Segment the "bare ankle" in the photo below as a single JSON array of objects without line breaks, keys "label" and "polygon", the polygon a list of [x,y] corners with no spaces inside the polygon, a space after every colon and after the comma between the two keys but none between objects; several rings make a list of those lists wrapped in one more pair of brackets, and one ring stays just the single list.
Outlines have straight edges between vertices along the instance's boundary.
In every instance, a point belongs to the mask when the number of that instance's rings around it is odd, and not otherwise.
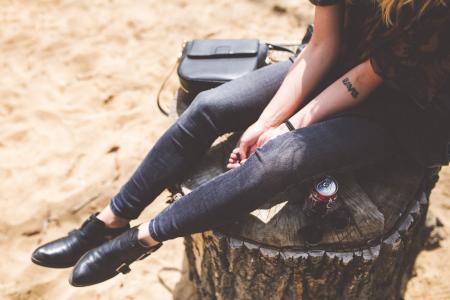
[{"label": "bare ankle", "polygon": [[138,237],[139,241],[143,243],[148,246],[154,246],[158,244],[160,244],[160,242],[153,239],[150,234],[148,227],[149,223],[148,222],[140,225],[139,224],[138,231]]},{"label": "bare ankle", "polygon": [[127,226],[129,224],[129,220],[127,219],[122,218],[114,214],[109,206],[107,206],[96,216],[99,220],[103,221],[107,227],[112,228],[118,228]]}]

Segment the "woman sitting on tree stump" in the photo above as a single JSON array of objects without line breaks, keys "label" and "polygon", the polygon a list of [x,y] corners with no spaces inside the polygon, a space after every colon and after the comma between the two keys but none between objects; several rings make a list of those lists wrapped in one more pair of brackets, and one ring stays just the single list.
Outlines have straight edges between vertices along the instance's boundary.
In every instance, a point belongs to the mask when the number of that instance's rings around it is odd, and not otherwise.
[{"label": "woman sitting on tree stump", "polygon": [[[158,249],[164,241],[207,230],[231,221],[261,206],[261,201],[283,190],[288,186],[338,170],[349,170],[397,156],[407,157],[414,163],[427,167],[448,164],[447,150],[450,133],[449,81],[450,63],[450,12],[447,0],[352,0],[310,0],[316,5],[314,21],[315,29],[311,41],[293,61],[285,61],[267,66],[213,89],[200,93],[184,113],[160,138],[128,181],[101,212],[93,215],[67,236],[41,246],[32,253],[32,261],[42,266],[58,268],[74,266],[69,282],[75,286],[92,285],[129,271],[129,265]],[[149,222],[130,228],[129,221],[136,218],[165,188],[174,184],[195,164],[217,137],[225,133],[246,129],[229,158],[228,171],[198,187],[163,210]]]}]

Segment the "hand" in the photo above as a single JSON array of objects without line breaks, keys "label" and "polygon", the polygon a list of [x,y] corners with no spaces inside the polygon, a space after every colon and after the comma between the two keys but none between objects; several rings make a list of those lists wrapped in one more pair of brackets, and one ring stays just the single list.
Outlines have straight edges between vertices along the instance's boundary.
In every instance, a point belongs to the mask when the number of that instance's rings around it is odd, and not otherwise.
[{"label": "hand", "polygon": [[235,149],[234,148],[230,156],[229,161],[226,168],[232,169],[238,166],[246,160],[249,154],[253,153],[256,149],[256,144],[260,135],[264,132],[270,128],[267,127],[257,121],[245,130],[245,131],[240,138]]},{"label": "hand", "polygon": [[237,167],[244,163],[250,155],[254,153],[258,147],[261,147],[267,142],[271,139],[281,134],[288,132],[289,130],[284,123],[277,127],[273,128],[267,128],[255,123],[247,129],[241,137],[236,148],[232,152],[228,161],[227,168],[232,169]]},{"label": "hand", "polygon": [[256,148],[262,147],[262,146],[270,140],[282,134],[290,131],[286,124],[282,123],[282,124],[275,128],[272,128],[266,131],[262,134],[260,135],[256,144]]}]

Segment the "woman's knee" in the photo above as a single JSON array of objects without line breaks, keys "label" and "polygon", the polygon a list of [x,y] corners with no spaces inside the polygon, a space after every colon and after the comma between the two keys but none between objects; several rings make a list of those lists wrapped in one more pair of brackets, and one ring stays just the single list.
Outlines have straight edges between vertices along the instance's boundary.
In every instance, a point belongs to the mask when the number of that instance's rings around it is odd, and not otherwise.
[{"label": "woman's knee", "polygon": [[212,91],[214,90],[207,90],[199,93],[193,100],[191,105],[196,112],[207,113],[205,114],[215,113],[217,109],[217,95]]},{"label": "woman's knee", "polygon": [[191,116],[207,116],[213,112],[214,110],[211,94],[209,91],[205,91],[201,92],[195,97],[185,113]]},{"label": "woman's knee", "polygon": [[214,89],[200,92],[194,99],[186,112],[186,117],[192,120],[199,122],[205,126],[210,126],[214,128],[220,135],[225,130],[226,124],[225,124],[228,118],[227,112],[231,108],[222,104],[217,94]]},{"label": "woman's knee", "polygon": [[299,165],[305,157],[306,144],[304,142],[301,138],[295,136],[293,132],[288,132],[269,141],[264,145],[256,150],[254,154],[256,160],[264,167],[264,172],[270,176],[275,176],[287,181],[293,180]]}]

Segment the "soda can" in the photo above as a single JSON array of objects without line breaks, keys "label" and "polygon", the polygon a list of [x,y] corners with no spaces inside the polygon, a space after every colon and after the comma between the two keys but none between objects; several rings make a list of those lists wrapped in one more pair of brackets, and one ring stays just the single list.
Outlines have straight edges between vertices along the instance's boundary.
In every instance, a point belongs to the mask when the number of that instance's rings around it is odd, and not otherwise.
[{"label": "soda can", "polygon": [[310,217],[321,217],[327,214],[327,212],[333,209],[336,203],[337,197],[338,187],[338,183],[334,178],[330,176],[326,176],[315,183],[307,199],[305,200],[303,209],[305,214]]}]

